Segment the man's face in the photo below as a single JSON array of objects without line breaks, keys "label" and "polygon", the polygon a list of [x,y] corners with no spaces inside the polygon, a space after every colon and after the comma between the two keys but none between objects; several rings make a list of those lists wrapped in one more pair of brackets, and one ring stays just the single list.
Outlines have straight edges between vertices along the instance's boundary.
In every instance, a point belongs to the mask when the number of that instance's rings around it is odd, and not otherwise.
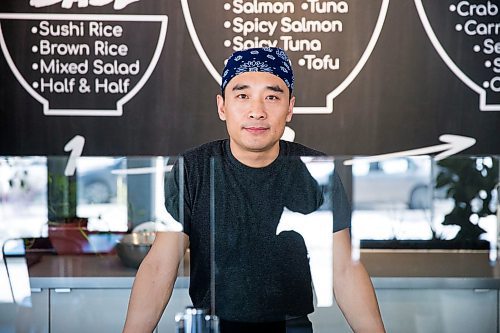
[{"label": "man's face", "polygon": [[275,149],[279,149],[279,140],[283,134],[286,123],[291,121],[295,97],[290,98],[288,89],[283,80],[273,74],[262,72],[247,72],[235,76],[228,84],[225,89],[225,99],[221,95],[217,96],[218,113],[221,120],[225,121],[231,141],[231,147],[233,154],[248,152],[266,152]]}]

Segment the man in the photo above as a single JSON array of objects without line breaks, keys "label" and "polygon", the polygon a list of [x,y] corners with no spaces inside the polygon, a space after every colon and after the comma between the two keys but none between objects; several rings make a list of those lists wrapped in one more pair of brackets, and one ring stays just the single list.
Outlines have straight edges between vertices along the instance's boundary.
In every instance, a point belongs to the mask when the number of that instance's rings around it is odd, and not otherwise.
[{"label": "man", "polygon": [[[212,142],[186,152],[166,182],[166,208],[184,227],[183,234],[159,233],[151,250],[139,268],[132,291],[124,332],[151,332],[157,323],[170,297],[182,256],[189,244],[191,256],[191,274],[190,295],[195,307],[210,307],[221,319],[221,332],[312,332],[312,325],[306,316],[313,311],[309,272],[303,268],[309,268],[303,239],[294,232],[275,237],[276,226],[284,208],[307,214],[317,209],[322,202],[322,196],[298,156],[321,156],[321,153],[298,144],[281,141],[286,123],[291,121],[295,98],[293,94],[293,73],[290,62],[284,51],[278,48],[259,48],[236,52],[228,59],[222,75],[221,94],[217,96],[217,106],[220,119],[226,122],[229,139]],[[385,332],[372,285],[362,263],[351,261],[350,222],[350,211],[340,179],[335,175],[333,182],[333,260],[334,292],[338,303],[354,332]],[[292,199],[298,195],[301,199]]]}]

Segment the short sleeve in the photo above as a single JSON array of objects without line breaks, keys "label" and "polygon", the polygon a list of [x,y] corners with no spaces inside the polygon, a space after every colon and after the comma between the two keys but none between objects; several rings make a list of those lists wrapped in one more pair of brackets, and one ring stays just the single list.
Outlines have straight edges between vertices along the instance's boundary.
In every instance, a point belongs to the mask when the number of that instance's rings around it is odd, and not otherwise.
[{"label": "short sleeve", "polygon": [[287,175],[287,183],[284,188],[285,194],[285,207],[292,211],[304,214],[309,214],[317,210],[323,203],[323,192],[317,181],[311,175],[303,161],[298,157],[289,157],[285,167]]},{"label": "short sleeve", "polygon": [[[187,185],[185,179],[186,172],[182,156],[174,164],[171,171],[166,174],[164,190],[165,196],[165,207],[169,214],[178,222],[183,226],[183,232],[189,235],[190,231],[191,211]],[[183,201],[179,199],[183,197]]]},{"label": "short sleeve", "polygon": [[344,187],[340,178],[335,171],[333,174],[333,184],[332,197],[333,203],[332,207],[333,211],[333,233],[351,227],[351,206],[347,197]]}]

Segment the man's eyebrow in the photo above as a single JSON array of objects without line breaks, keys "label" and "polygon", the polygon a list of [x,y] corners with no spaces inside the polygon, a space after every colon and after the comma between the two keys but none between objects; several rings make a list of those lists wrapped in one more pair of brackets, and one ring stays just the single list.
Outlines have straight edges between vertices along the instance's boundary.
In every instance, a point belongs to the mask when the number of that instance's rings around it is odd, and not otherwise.
[{"label": "man's eyebrow", "polygon": [[236,84],[232,89],[232,91],[236,91],[243,90],[249,88],[249,85],[241,84]]},{"label": "man's eyebrow", "polygon": [[276,85],[272,86],[267,86],[266,88],[275,92],[282,93],[284,92],[282,88],[280,86]]}]

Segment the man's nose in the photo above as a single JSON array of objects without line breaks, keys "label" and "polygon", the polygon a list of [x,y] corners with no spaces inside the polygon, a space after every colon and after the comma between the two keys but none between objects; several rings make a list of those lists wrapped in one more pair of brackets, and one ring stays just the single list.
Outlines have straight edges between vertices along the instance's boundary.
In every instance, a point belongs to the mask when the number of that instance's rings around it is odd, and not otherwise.
[{"label": "man's nose", "polygon": [[266,118],[266,114],[263,103],[260,101],[254,101],[251,106],[251,108],[249,114],[249,118],[254,119],[264,119]]}]

